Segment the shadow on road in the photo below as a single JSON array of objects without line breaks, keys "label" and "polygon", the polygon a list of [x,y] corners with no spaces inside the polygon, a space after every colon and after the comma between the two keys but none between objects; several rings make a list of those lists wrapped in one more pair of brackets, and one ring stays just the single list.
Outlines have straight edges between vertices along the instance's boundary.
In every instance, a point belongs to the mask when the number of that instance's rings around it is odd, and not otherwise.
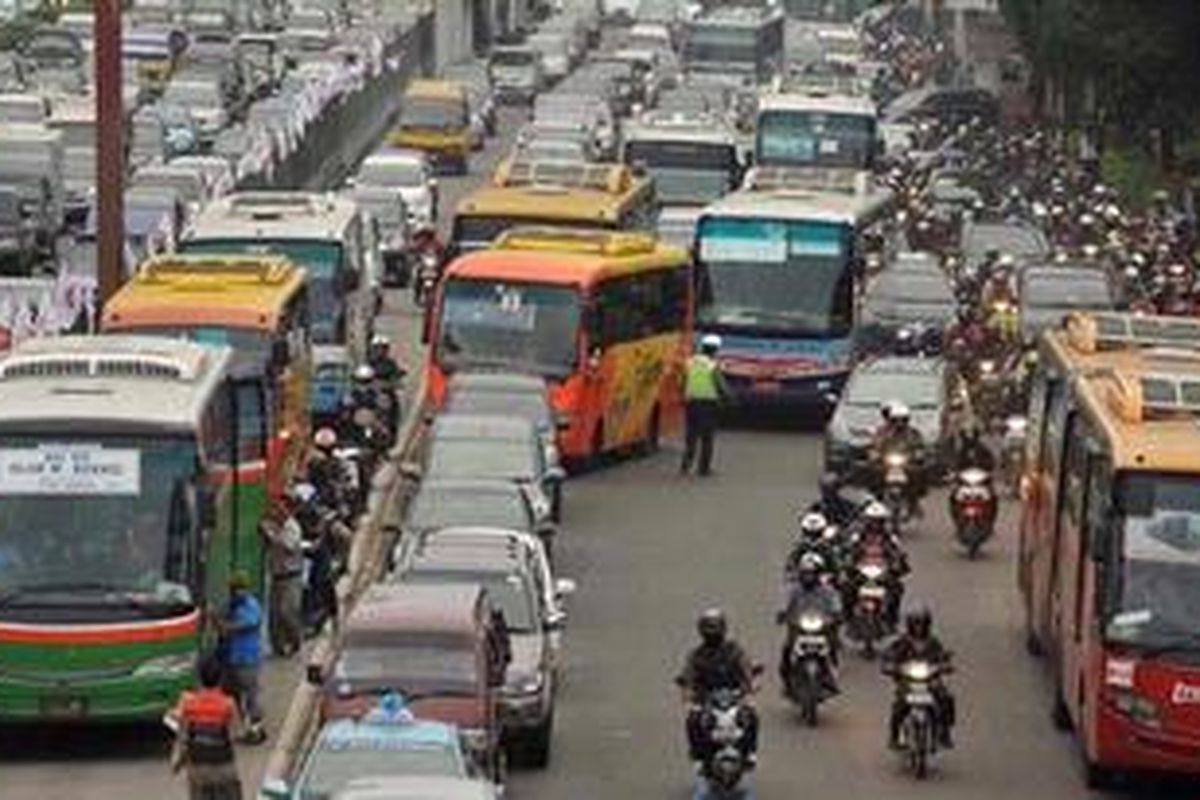
[{"label": "shadow on road", "polygon": [[7,727],[0,731],[0,762],[35,761],[56,762],[100,761],[108,759],[144,759],[165,763],[171,742],[164,727],[156,724],[133,725],[70,727],[66,726],[26,725]]}]

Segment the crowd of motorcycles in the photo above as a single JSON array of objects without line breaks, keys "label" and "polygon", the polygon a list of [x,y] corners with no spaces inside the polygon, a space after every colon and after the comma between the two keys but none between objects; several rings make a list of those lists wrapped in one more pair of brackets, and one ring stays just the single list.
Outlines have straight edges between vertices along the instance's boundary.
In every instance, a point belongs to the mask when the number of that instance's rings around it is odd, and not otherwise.
[{"label": "crowd of motorcycles", "polygon": [[[966,557],[975,558],[995,530],[1001,491],[1017,496],[1025,444],[1025,414],[1036,358],[1036,343],[1022,338],[1017,317],[1020,261],[996,250],[971,259],[962,252],[963,227],[976,222],[1000,222],[1038,231],[1048,247],[1045,262],[1102,269],[1116,291],[1117,307],[1137,313],[1193,316],[1200,312],[1200,296],[1195,285],[1195,219],[1164,191],[1156,192],[1148,207],[1136,212],[1100,180],[1098,165],[1069,156],[1066,138],[1040,128],[1006,126],[960,112],[924,118],[916,128],[914,147],[879,166],[875,177],[888,185],[900,200],[889,230],[911,250],[935,254],[955,289],[955,321],[944,328],[917,323],[891,330],[879,354],[943,357],[951,371],[960,423],[951,463],[932,468],[927,445],[908,425],[902,405],[884,407],[867,466],[859,474],[823,475],[819,499],[799,514],[800,532],[786,560],[784,580],[787,603],[776,619],[787,631],[778,669],[785,695],[808,726],[818,725],[820,705],[840,694],[837,678],[843,639],[869,660],[881,654],[885,672],[896,684],[888,739],[914,777],[924,778],[933,755],[951,744],[954,702],[943,679],[952,671],[951,655],[931,634],[927,609],[902,611],[905,580],[911,570],[902,545],[905,526],[922,516],[921,504],[930,484],[947,482],[950,517]],[[746,797],[743,777],[755,764],[747,745],[758,723],[748,699],[763,668],[755,664],[739,689],[712,692],[699,712],[711,743],[699,768],[703,797]],[[948,212],[931,198],[933,184],[949,180],[972,191],[973,202]],[[891,33],[867,37],[877,56],[886,56]]]}]

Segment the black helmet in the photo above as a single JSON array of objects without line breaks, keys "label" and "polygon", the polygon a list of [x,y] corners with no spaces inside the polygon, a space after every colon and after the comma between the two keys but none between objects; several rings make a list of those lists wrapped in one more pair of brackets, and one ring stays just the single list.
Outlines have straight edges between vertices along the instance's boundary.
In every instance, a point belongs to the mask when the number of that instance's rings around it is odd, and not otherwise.
[{"label": "black helmet", "polygon": [[823,497],[837,492],[841,487],[842,483],[841,479],[837,473],[833,471],[826,471],[821,476],[819,480],[819,488]]},{"label": "black helmet", "polygon": [[820,557],[814,553],[807,553],[801,559],[797,567],[796,577],[801,586],[807,589],[811,589],[816,585],[820,578],[822,567],[822,561]]},{"label": "black helmet", "polygon": [[932,613],[928,606],[917,605],[906,612],[904,620],[906,634],[912,638],[925,639],[930,635],[932,628]]},{"label": "black helmet", "polygon": [[723,611],[717,608],[708,608],[700,616],[697,623],[697,630],[704,643],[711,645],[723,644],[727,629],[727,622]]}]

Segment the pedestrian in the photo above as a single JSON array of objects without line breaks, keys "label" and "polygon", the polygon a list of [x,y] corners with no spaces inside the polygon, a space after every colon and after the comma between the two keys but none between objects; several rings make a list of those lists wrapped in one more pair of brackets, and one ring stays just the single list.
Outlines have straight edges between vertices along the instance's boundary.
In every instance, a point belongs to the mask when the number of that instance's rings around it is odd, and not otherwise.
[{"label": "pedestrian", "polygon": [[289,657],[299,650],[303,640],[301,609],[305,560],[303,545],[303,530],[292,509],[292,503],[302,504],[311,500],[316,494],[315,488],[308,483],[300,483],[290,489],[288,497],[281,500],[276,513],[263,519],[261,530],[266,543],[271,580],[269,598],[269,634],[273,651],[280,656]]},{"label": "pedestrian", "polygon": [[177,722],[176,738],[171,752],[170,763],[173,774],[186,769],[190,800],[241,800],[242,788],[236,765],[232,737],[232,729],[239,715],[236,703],[221,687],[222,667],[217,658],[209,657],[202,660],[198,667],[200,688],[184,692],[169,718]]},{"label": "pedestrian", "polygon": [[721,346],[721,338],[714,334],[706,334],[701,341],[700,352],[692,355],[687,362],[684,387],[685,411],[685,446],[680,469],[682,474],[689,473],[699,449],[698,474],[702,476],[710,475],[715,432],[717,427],[721,401],[730,395],[716,360],[717,354]]},{"label": "pedestrian", "polygon": [[244,571],[238,570],[231,576],[229,584],[230,597],[225,616],[216,620],[223,639],[223,651],[226,684],[236,699],[245,725],[244,741],[249,744],[258,744],[266,740],[259,697],[259,675],[261,664],[261,644],[262,612],[260,603],[251,591],[249,577]]}]

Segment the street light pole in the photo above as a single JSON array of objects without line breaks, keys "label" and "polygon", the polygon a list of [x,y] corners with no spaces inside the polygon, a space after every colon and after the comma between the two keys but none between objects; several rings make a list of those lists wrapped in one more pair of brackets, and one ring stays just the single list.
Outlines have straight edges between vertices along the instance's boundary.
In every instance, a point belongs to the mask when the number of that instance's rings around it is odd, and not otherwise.
[{"label": "street light pole", "polygon": [[124,242],[123,200],[124,182],[124,117],[121,67],[121,0],[94,0],[94,33],[96,113],[97,117],[97,153],[96,186],[98,247],[97,252],[98,310],[121,285]]}]

